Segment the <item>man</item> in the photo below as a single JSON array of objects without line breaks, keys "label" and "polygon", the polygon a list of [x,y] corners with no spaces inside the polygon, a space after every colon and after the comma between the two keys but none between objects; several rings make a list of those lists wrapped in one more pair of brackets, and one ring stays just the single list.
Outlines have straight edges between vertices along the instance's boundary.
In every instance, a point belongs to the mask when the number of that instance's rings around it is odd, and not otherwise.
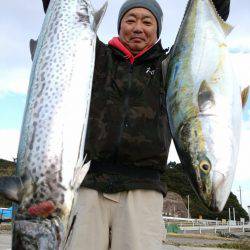
[{"label": "man", "polygon": [[[111,250],[160,250],[163,230],[162,213],[163,197],[166,193],[166,189],[160,178],[166,166],[171,137],[165,110],[165,87],[162,80],[161,62],[168,56],[158,40],[161,34],[163,13],[158,3],[154,0],[127,0],[121,7],[118,18],[118,32],[119,36],[110,40],[108,46],[97,40],[96,59],[86,147],[86,153],[91,161],[90,169],[79,192],[79,196],[73,235],[70,244],[70,249],[97,250],[107,250],[110,244]],[[226,19],[228,15],[230,0],[213,1],[222,17]],[[48,1],[43,0],[45,11],[48,5]]]}]

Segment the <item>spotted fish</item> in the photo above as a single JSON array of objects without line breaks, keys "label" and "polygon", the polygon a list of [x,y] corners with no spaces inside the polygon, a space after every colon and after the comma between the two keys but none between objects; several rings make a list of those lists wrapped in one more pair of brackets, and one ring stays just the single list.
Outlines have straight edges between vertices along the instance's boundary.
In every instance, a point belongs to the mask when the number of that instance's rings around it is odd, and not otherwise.
[{"label": "spotted fish", "polygon": [[18,203],[18,207],[15,212],[15,218],[13,226],[13,238],[12,249],[63,249],[69,236],[75,218],[71,218],[71,212],[76,200],[77,191],[88,170],[88,164],[85,164],[84,148],[88,118],[95,58],[96,34],[97,28],[106,9],[107,3],[98,11],[94,11],[89,0],[51,0],[46,15],[38,40],[34,56],[26,105],[20,138],[17,161],[17,175],[13,177],[4,177],[0,179],[0,192],[9,199]]},{"label": "spotted fish", "polygon": [[170,126],[176,148],[182,164],[196,192],[207,207],[215,211],[222,211],[229,195],[234,177],[239,145],[242,109],[246,99],[248,88],[241,93],[240,87],[235,77],[230,61],[226,39],[227,34],[231,31],[232,27],[220,18],[211,0],[189,0],[187,7],[180,29],[168,60],[163,62],[164,77],[167,87],[166,103]]}]

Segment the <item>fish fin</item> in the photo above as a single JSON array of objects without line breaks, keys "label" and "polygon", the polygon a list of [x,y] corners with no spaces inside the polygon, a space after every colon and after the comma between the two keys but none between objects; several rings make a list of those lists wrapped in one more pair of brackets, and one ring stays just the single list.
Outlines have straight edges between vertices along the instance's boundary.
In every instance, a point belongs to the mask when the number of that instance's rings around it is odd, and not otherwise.
[{"label": "fish fin", "polygon": [[37,40],[31,39],[29,44],[31,57],[31,58],[33,62],[35,52],[37,45]]},{"label": "fish fin", "polygon": [[80,186],[86,175],[89,169],[90,165],[90,161],[86,163],[85,162],[85,161],[87,157],[87,155],[86,155],[83,161],[77,164],[76,171],[75,169],[74,177],[73,186],[76,191]]},{"label": "fish fin", "polygon": [[224,32],[225,36],[228,36],[230,34],[234,27],[231,25],[225,22],[219,14],[212,0],[209,1],[214,11],[221,26]]},{"label": "fish fin", "polygon": [[167,70],[170,58],[170,55],[168,55],[166,59],[162,61],[162,69],[163,83],[165,87],[167,83],[166,82]]},{"label": "fish fin", "polygon": [[247,102],[249,93],[249,86],[245,88],[244,88],[241,93],[242,105],[243,109],[244,108]]},{"label": "fish fin", "polygon": [[224,31],[225,36],[228,36],[230,34],[234,27],[231,25],[223,21],[223,23],[221,23],[223,31]]},{"label": "fish fin", "polygon": [[37,45],[37,40],[31,39],[29,44],[31,57],[32,61],[33,61],[35,53],[35,52]]},{"label": "fish fin", "polygon": [[69,245],[71,241],[73,233],[75,226],[76,222],[75,224],[77,218],[77,214],[75,214],[72,219],[71,223],[69,225],[69,229],[66,231],[68,232],[66,238],[64,245],[65,245],[65,249],[68,249],[68,246],[66,245]]},{"label": "fish fin", "polygon": [[104,4],[98,11],[94,12],[94,16],[95,24],[94,30],[97,31],[104,15],[106,11],[108,4],[107,0]]},{"label": "fish fin", "polygon": [[212,90],[207,83],[206,80],[203,80],[200,87],[198,94],[198,103],[199,109],[201,112],[211,108],[215,103],[214,94]]},{"label": "fish fin", "polygon": [[2,176],[4,177],[0,177],[0,194],[1,194],[7,199],[14,202],[19,202],[20,200],[20,191],[22,190],[23,186],[21,178],[16,176]]}]

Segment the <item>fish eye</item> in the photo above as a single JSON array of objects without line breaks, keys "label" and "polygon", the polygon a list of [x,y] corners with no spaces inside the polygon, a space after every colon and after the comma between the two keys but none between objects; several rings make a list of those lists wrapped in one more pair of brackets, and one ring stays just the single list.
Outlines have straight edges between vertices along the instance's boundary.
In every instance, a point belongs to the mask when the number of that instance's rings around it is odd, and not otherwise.
[{"label": "fish eye", "polygon": [[202,171],[207,174],[210,172],[211,168],[211,167],[210,163],[204,160],[200,162],[200,167],[201,171]]}]

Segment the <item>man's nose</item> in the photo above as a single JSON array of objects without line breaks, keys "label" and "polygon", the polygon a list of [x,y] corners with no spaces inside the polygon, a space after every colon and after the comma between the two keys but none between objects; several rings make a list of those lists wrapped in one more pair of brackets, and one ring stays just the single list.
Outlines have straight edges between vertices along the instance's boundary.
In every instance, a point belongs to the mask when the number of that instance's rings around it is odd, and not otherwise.
[{"label": "man's nose", "polygon": [[143,30],[141,22],[136,22],[134,28],[133,32],[134,31],[136,33],[141,33]]}]

